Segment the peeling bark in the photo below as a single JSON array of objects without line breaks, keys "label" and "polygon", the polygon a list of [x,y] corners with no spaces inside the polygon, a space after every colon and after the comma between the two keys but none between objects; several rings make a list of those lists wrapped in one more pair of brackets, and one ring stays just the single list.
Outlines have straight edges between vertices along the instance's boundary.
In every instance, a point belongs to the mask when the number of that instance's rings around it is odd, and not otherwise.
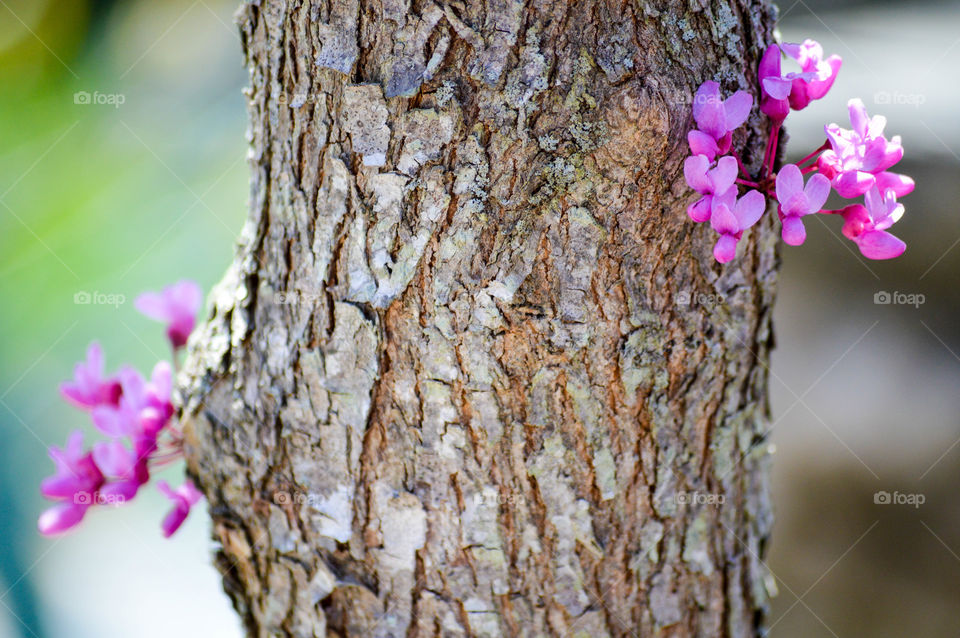
[{"label": "peeling bark", "polygon": [[[772,521],[764,468],[768,355],[777,260],[770,216],[744,238],[737,261],[723,267],[713,261],[711,231],[688,221],[682,169],[693,91],[704,79],[719,80],[725,89],[756,91],[753,68],[771,34],[772,8],[752,0],[661,2],[502,0],[442,3],[425,0],[262,0],[244,5],[237,16],[250,75],[251,210],[235,262],[212,295],[212,316],[193,338],[183,388],[189,470],[210,501],[224,584],[251,636],[754,636],[760,629],[769,594],[761,558]],[[735,141],[747,163],[758,166],[767,124],[757,116]]]}]

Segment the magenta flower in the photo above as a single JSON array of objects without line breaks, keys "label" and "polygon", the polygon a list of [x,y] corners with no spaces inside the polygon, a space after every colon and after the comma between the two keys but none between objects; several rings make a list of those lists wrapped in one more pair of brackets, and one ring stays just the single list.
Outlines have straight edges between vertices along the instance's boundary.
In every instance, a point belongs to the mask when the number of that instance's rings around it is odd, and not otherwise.
[{"label": "magenta flower", "polygon": [[41,481],[41,493],[48,499],[62,501],[41,514],[38,523],[39,531],[45,535],[52,535],[64,532],[80,523],[87,510],[96,501],[97,493],[104,481],[104,477],[96,465],[90,453],[84,453],[82,431],[76,430],[69,436],[66,447],[62,449],[52,445],[48,451],[56,466],[56,474]]},{"label": "magenta flower", "polygon": [[91,414],[94,425],[103,433],[114,438],[133,435],[141,429],[140,420],[140,412],[146,405],[146,397],[145,382],[137,371],[129,367],[123,367],[118,374],[121,387],[121,395],[116,405],[101,405],[94,409]]},{"label": "magenta flower", "polygon": [[895,136],[888,141],[882,133],[887,120],[882,116],[869,117],[861,100],[852,98],[847,105],[853,130],[843,129],[833,123],[824,128],[833,149],[822,153],[818,160],[818,171],[831,179],[833,186],[842,197],[851,198],[861,196],[876,184],[876,176],[896,164],[904,156],[899,136]]},{"label": "magenta flower", "polygon": [[172,490],[165,481],[158,481],[158,489],[174,502],[174,506],[164,519],[161,526],[164,536],[168,538],[178,530],[189,514],[191,507],[197,503],[202,498],[202,494],[193,484],[190,480],[186,480],[176,491]]},{"label": "magenta flower", "polygon": [[172,380],[172,371],[168,362],[159,362],[155,367],[148,384],[137,371],[129,367],[122,368],[119,374],[121,393],[116,405],[103,405],[93,409],[92,418],[95,426],[102,432],[111,437],[135,437],[143,432],[154,436],[166,425],[173,413],[173,406],[171,402]]},{"label": "magenta flower", "polygon": [[803,72],[802,76],[808,76],[812,74],[812,77],[793,77],[789,98],[790,107],[795,110],[802,110],[813,100],[823,98],[832,86],[842,64],[842,59],[837,55],[833,55],[826,59],[823,58],[823,50],[820,44],[813,40],[807,39],[801,44],[784,43],[781,47],[784,53],[798,62]]},{"label": "magenta flower", "polygon": [[92,342],[88,348],[85,362],[76,363],[73,380],[62,383],[60,387],[61,395],[72,404],[83,409],[91,409],[101,405],[115,405],[120,396],[120,383],[115,379],[104,379],[104,359],[102,350],[98,342]]},{"label": "magenta flower", "polygon": [[[822,47],[815,41],[808,39],[801,44],[786,43],[779,47],[775,44],[770,45],[765,52],[759,65],[758,73],[761,90],[761,111],[777,122],[783,121],[789,113],[790,109],[800,110],[806,107],[811,100],[823,98],[830,89],[842,64],[842,59],[836,55],[824,60]],[[781,69],[781,50],[800,64],[802,71],[783,73]]]},{"label": "magenta flower", "polygon": [[721,234],[714,248],[714,256],[719,263],[727,263],[735,257],[737,244],[745,230],[756,223],[761,218],[766,206],[766,199],[759,191],[751,190],[738,200],[736,198],[736,189],[731,189],[728,193],[714,198],[712,215],[710,221],[712,228]]},{"label": "magenta flower", "polygon": [[100,470],[109,480],[100,488],[100,494],[106,500],[121,504],[134,498],[139,488],[149,480],[149,473],[147,465],[147,454],[139,455],[134,451],[129,449],[119,440],[97,442],[93,447],[93,459]]},{"label": "magenta flower", "polygon": [[812,175],[805,187],[801,170],[793,163],[781,168],[776,178],[776,194],[779,205],[778,211],[782,224],[782,237],[785,243],[795,246],[800,245],[805,241],[806,235],[801,217],[819,212],[828,198],[830,191],[830,181],[824,176],[817,174]]},{"label": "magenta flower", "polygon": [[135,301],[135,307],[143,314],[150,318],[167,324],[167,334],[174,348],[182,347],[195,326],[196,316],[202,302],[202,292],[200,288],[194,281],[184,280],[165,288],[160,293],[152,292],[142,293]]},{"label": "magenta flower", "polygon": [[689,132],[688,139],[693,153],[705,155],[711,161],[719,154],[724,154],[730,150],[733,131],[745,122],[753,105],[753,97],[745,91],[738,91],[725,100],[721,96],[719,84],[712,81],[706,81],[698,89],[694,98],[693,115],[699,129]]},{"label": "magenta flower", "polygon": [[855,204],[846,207],[841,212],[844,219],[843,234],[856,243],[862,254],[869,259],[888,259],[897,257],[903,253],[906,247],[905,242],[885,231],[903,216],[904,206],[896,202],[896,193],[891,189],[882,194],[876,186],[865,194],[864,200],[866,205]]},{"label": "magenta flower", "polygon": [[736,159],[730,156],[721,157],[714,168],[710,168],[710,163],[705,155],[696,155],[686,158],[684,165],[684,174],[688,185],[703,196],[688,207],[688,214],[695,222],[703,222],[710,219],[713,196],[726,193],[729,189],[735,189],[734,185],[738,171]]},{"label": "magenta flower", "polygon": [[758,69],[758,75],[761,91],[760,110],[776,122],[781,122],[788,116],[790,109],[789,97],[795,79],[814,79],[814,73],[788,73],[785,77],[781,70],[781,49],[775,44],[771,44],[767,49],[761,59]]}]

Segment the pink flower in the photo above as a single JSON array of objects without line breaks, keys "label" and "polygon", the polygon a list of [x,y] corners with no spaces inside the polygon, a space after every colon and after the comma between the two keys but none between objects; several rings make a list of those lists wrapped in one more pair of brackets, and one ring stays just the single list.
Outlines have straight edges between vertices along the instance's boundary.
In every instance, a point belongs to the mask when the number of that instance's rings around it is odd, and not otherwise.
[{"label": "pink flower", "polygon": [[[811,100],[822,98],[830,90],[842,63],[841,57],[834,55],[824,61],[822,48],[817,42],[808,39],[802,44],[783,44],[781,48],[774,44],[769,46],[761,59],[758,73],[761,90],[761,111],[776,121],[783,121],[789,113],[790,109],[800,110],[806,107]],[[802,72],[790,72],[783,74],[781,67],[781,51],[799,62]]]},{"label": "pink flower", "polygon": [[753,97],[745,91],[738,91],[723,101],[718,82],[706,81],[698,89],[694,98],[693,115],[700,130],[693,130],[687,136],[693,153],[706,155],[711,162],[719,154],[724,154],[730,149],[733,131],[745,122],[753,105]]},{"label": "pink flower", "polygon": [[858,204],[848,206],[841,211],[844,221],[843,234],[856,243],[862,254],[869,259],[888,259],[897,257],[903,253],[906,247],[905,242],[885,231],[903,216],[904,206],[896,202],[896,194],[891,188],[882,195],[879,189],[875,186],[865,194],[865,206]]},{"label": "pink flower", "polygon": [[148,459],[148,454],[139,454],[129,449],[119,440],[97,442],[93,448],[93,458],[100,470],[109,480],[100,490],[100,494],[112,501],[122,503],[134,498],[139,488],[149,480]]},{"label": "pink flower", "polygon": [[751,190],[738,200],[736,198],[736,189],[731,189],[726,194],[714,198],[712,214],[710,221],[711,225],[720,235],[714,249],[714,255],[717,261],[721,263],[729,262],[735,257],[737,244],[742,235],[744,230],[755,224],[761,218],[766,206],[766,199],[759,191]]},{"label": "pink flower", "polygon": [[790,106],[795,110],[800,110],[806,107],[812,100],[819,99],[825,96],[832,86],[842,64],[841,56],[833,55],[826,59],[823,58],[823,50],[820,44],[813,40],[807,39],[801,44],[784,43],[781,47],[784,53],[797,61],[800,65],[804,75],[814,74],[812,78],[794,77],[789,97]]},{"label": "pink flower", "polygon": [[150,318],[167,323],[167,334],[174,348],[182,347],[186,342],[195,325],[196,316],[202,302],[202,292],[200,288],[194,281],[184,280],[165,288],[160,293],[150,292],[141,294],[135,301],[135,307],[143,314]]},{"label": "pink flower", "polygon": [[810,73],[801,74],[789,73],[784,77],[781,70],[781,49],[775,44],[771,44],[767,49],[761,59],[758,69],[758,75],[761,91],[761,97],[760,110],[774,120],[781,123],[787,116],[790,110],[789,96],[792,89],[794,79],[813,79],[814,74]]},{"label": "pink flower", "polygon": [[120,383],[115,379],[104,379],[104,361],[102,349],[97,342],[92,342],[88,348],[86,360],[75,365],[74,379],[61,384],[60,389],[61,395],[72,404],[83,409],[89,409],[102,405],[115,405],[120,395]]},{"label": "pink flower", "polygon": [[91,416],[94,424],[102,433],[114,438],[125,436],[131,436],[140,429],[140,414],[146,403],[145,381],[135,369],[128,367],[123,367],[119,372],[121,395],[116,405],[103,405],[94,409]]},{"label": "pink flower", "polygon": [[104,481],[104,477],[96,465],[90,453],[84,453],[82,432],[78,430],[71,434],[64,449],[54,446],[50,446],[49,453],[56,466],[56,474],[43,480],[41,484],[41,493],[47,498],[61,502],[42,513],[38,521],[39,531],[46,536],[64,532],[80,523],[87,510],[95,501],[97,493]]},{"label": "pink flower", "polygon": [[136,370],[126,367],[119,371],[121,394],[116,406],[99,406],[92,411],[92,418],[95,426],[103,433],[114,438],[125,436],[133,438],[145,433],[154,438],[167,423],[173,412],[173,406],[171,402],[172,380],[172,371],[168,362],[160,362],[155,366],[150,383],[146,382]]},{"label": "pink flower", "polygon": [[710,162],[705,155],[696,155],[686,158],[684,166],[684,174],[688,185],[703,196],[688,207],[688,214],[694,221],[702,222],[710,219],[713,196],[725,193],[732,188],[736,191],[734,185],[738,171],[736,159],[730,156],[721,157],[714,168],[710,168]]},{"label": "pink flower", "polygon": [[805,187],[801,170],[793,163],[781,168],[776,178],[776,193],[779,204],[778,213],[782,223],[782,237],[785,243],[796,246],[804,243],[806,235],[801,217],[821,210],[830,193],[830,181],[824,176],[817,174],[812,175]]},{"label": "pink flower", "polygon": [[[831,179],[833,186],[842,197],[849,198],[861,196],[876,184],[876,176],[896,164],[904,156],[899,136],[895,136],[888,141],[882,133],[887,120],[881,116],[869,118],[861,100],[852,98],[847,105],[853,130],[843,129],[833,123],[824,128],[833,149],[822,152],[818,160],[818,171]],[[903,192],[903,186],[894,189]]]},{"label": "pink flower", "polygon": [[186,480],[182,486],[174,492],[165,481],[158,481],[158,489],[174,502],[174,506],[164,519],[161,526],[164,536],[168,538],[177,531],[189,514],[191,507],[197,503],[202,498],[202,494],[193,484],[190,480]]}]

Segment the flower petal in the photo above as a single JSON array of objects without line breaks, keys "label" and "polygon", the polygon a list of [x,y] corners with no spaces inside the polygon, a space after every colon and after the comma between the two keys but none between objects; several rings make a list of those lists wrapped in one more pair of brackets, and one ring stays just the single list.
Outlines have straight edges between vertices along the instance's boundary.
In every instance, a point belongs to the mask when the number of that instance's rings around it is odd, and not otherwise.
[{"label": "flower petal", "polygon": [[905,175],[889,172],[882,172],[875,176],[877,186],[882,193],[892,189],[897,197],[902,197],[912,192],[915,186],[914,180]]},{"label": "flower petal", "polygon": [[863,102],[858,98],[854,98],[848,101],[848,110],[852,127],[854,131],[858,133],[861,137],[866,137],[870,121]]},{"label": "flower petal", "polygon": [[771,97],[778,100],[783,100],[788,98],[791,92],[793,84],[792,80],[776,77],[763,78],[762,86],[766,94]]},{"label": "flower petal", "polygon": [[694,118],[697,123],[699,129],[718,139],[726,132],[725,128],[726,118],[724,112],[723,101],[721,97],[718,83],[711,81],[706,81],[699,88],[694,98],[693,111]]},{"label": "flower petal", "polygon": [[722,193],[728,190],[735,182],[739,169],[738,163],[734,157],[730,156],[724,156],[719,159],[715,168],[709,171],[708,176],[711,182],[713,193]]},{"label": "flower petal", "polygon": [[723,234],[719,238],[715,245],[713,252],[715,259],[720,263],[726,263],[732,260],[736,255],[736,249],[738,241],[733,235]]},{"label": "flower petal", "polygon": [[805,241],[806,235],[805,229],[802,220],[796,216],[791,215],[786,217],[782,220],[782,240],[789,245],[796,246],[802,245]]},{"label": "flower petal", "polygon": [[721,234],[734,234],[740,231],[738,226],[737,219],[731,210],[725,205],[714,206],[710,221],[712,228],[717,232]]},{"label": "flower petal", "polygon": [[70,503],[61,503],[48,509],[41,514],[38,521],[38,528],[41,534],[49,536],[62,533],[67,531],[80,523],[87,509],[87,506]]},{"label": "flower petal", "polygon": [[766,200],[762,193],[756,190],[749,190],[737,203],[734,212],[738,222],[738,226],[741,231],[750,227],[756,223],[764,213],[766,206]]},{"label": "flower petal", "polygon": [[804,190],[808,203],[807,214],[815,213],[822,209],[829,195],[831,188],[831,184],[829,179],[822,175],[814,174],[809,179]]},{"label": "flower petal", "polygon": [[715,158],[719,151],[716,140],[710,135],[696,129],[692,129],[688,134],[688,141],[692,155],[702,155],[706,157],[711,161]]},{"label": "flower petal", "polygon": [[159,293],[151,292],[146,292],[141,294],[135,299],[134,304],[135,308],[142,314],[151,319],[159,321],[167,321],[170,315],[170,310],[165,296]]},{"label": "flower petal", "polygon": [[869,259],[881,260],[894,258],[900,256],[905,250],[906,246],[903,241],[889,233],[882,231],[875,230],[864,233],[856,242],[862,254]]},{"label": "flower petal", "polygon": [[696,155],[686,158],[684,164],[684,176],[688,185],[694,190],[702,194],[707,194],[712,192],[712,185],[707,176],[707,173],[710,163],[709,159],[704,155]]},{"label": "flower petal", "polygon": [[794,164],[789,164],[782,167],[778,173],[776,179],[776,188],[777,200],[783,205],[790,201],[794,196],[802,192],[804,187],[802,174],[799,168]]},{"label": "flower petal", "polygon": [[737,129],[746,121],[753,106],[753,97],[745,91],[740,91],[736,92],[724,102],[725,116],[726,120],[725,127],[728,132]]}]

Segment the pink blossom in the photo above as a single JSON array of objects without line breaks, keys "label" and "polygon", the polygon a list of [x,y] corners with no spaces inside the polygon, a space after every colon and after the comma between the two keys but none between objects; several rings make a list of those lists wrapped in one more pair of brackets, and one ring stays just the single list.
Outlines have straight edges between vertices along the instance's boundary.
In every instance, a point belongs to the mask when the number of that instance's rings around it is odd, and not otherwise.
[{"label": "pink blossom", "polygon": [[165,288],[160,293],[150,292],[141,294],[135,301],[135,307],[143,314],[150,318],[167,323],[167,334],[174,348],[182,347],[186,342],[195,325],[196,316],[202,302],[202,292],[200,288],[194,281],[184,280]]},{"label": "pink blossom", "polygon": [[41,481],[41,492],[46,498],[61,501],[41,514],[38,523],[39,531],[46,536],[64,532],[80,523],[87,510],[94,502],[98,491],[105,480],[90,454],[84,453],[82,432],[78,430],[70,435],[64,449],[51,445],[49,453],[56,466],[56,474]]},{"label": "pink blossom", "polygon": [[758,75],[761,91],[760,110],[776,122],[781,122],[788,116],[790,109],[789,97],[792,89],[794,79],[813,79],[814,73],[788,73],[785,77],[781,70],[781,49],[775,44],[771,44],[767,49],[761,59],[758,69]]},{"label": "pink blossom", "polygon": [[712,81],[706,81],[698,89],[694,99],[693,116],[700,130],[688,134],[688,140],[694,153],[705,155],[712,161],[717,154],[725,154],[730,148],[732,137],[732,131],[739,127],[746,121],[753,104],[753,97],[745,91],[738,91],[725,100],[721,96],[719,84]]},{"label": "pink blossom", "polygon": [[[758,75],[761,88],[761,111],[777,122],[783,121],[789,113],[790,109],[800,110],[806,107],[811,100],[822,98],[830,90],[842,63],[841,57],[834,55],[824,61],[822,48],[817,42],[808,39],[801,44],[770,45],[765,52],[759,65]],[[781,69],[781,51],[799,62],[802,71],[783,73]]]},{"label": "pink blossom", "polygon": [[766,207],[766,199],[759,191],[751,190],[738,200],[736,198],[736,189],[731,189],[728,194],[714,198],[712,215],[710,219],[711,227],[720,234],[714,249],[714,256],[719,263],[727,263],[735,257],[737,244],[742,235],[744,230],[755,224],[761,217]]},{"label": "pink blossom", "polygon": [[801,44],[784,43],[781,47],[784,53],[799,63],[804,75],[812,74],[814,77],[793,77],[789,98],[790,106],[795,110],[802,110],[813,100],[823,98],[832,86],[842,64],[842,59],[836,54],[824,60],[822,46],[814,40],[808,39]]},{"label": "pink blossom", "polygon": [[150,381],[148,384],[137,371],[128,367],[122,368],[119,374],[121,389],[121,394],[116,406],[99,406],[92,411],[93,422],[101,432],[112,437],[135,437],[139,434],[146,433],[154,437],[167,423],[173,412],[173,406],[171,402],[172,378],[172,370],[167,362],[159,362],[155,367]]},{"label": "pink blossom", "polygon": [[137,371],[129,367],[123,367],[118,374],[121,387],[121,395],[116,405],[112,406],[103,405],[94,409],[91,416],[94,424],[101,432],[111,437],[131,436],[140,429],[140,414],[146,403],[145,382]]},{"label": "pink blossom", "polygon": [[[882,135],[887,120],[882,116],[869,117],[861,100],[852,98],[847,105],[853,130],[842,129],[835,124],[826,125],[825,129],[832,148],[822,153],[818,160],[818,171],[832,180],[833,186],[842,197],[849,198],[861,196],[876,184],[876,176],[896,164],[904,156],[899,135],[888,140]],[[903,188],[894,188],[902,192]]]},{"label": "pink blossom", "polygon": [[702,222],[710,219],[713,196],[725,193],[731,189],[735,189],[734,185],[738,171],[736,159],[730,156],[721,157],[712,169],[709,161],[705,155],[696,155],[686,158],[684,166],[684,174],[688,185],[703,196],[688,207],[688,214],[694,221]]},{"label": "pink blossom", "polygon": [[885,231],[903,216],[904,206],[896,202],[896,195],[892,188],[883,193],[875,186],[864,195],[865,205],[856,204],[845,207],[841,212],[844,219],[843,234],[856,243],[862,254],[869,259],[889,259],[901,255],[906,247],[905,242]]},{"label": "pink blossom", "polygon": [[119,503],[131,500],[136,494],[140,487],[149,480],[149,472],[147,464],[149,454],[138,454],[135,450],[131,450],[118,440],[97,442],[93,447],[93,458],[101,472],[108,478],[108,482],[100,490],[101,495]]},{"label": "pink blossom", "polygon": [[158,489],[174,502],[174,506],[168,513],[161,525],[164,536],[168,538],[177,531],[189,514],[191,507],[197,503],[202,498],[202,494],[193,484],[190,480],[186,480],[175,492],[165,481],[158,481]]},{"label": "pink blossom", "polygon": [[830,190],[830,182],[824,175],[812,174],[805,187],[801,170],[793,163],[781,168],[776,178],[776,193],[779,204],[778,213],[782,223],[782,237],[785,243],[796,246],[805,242],[806,234],[801,217],[820,211],[829,196]]},{"label": "pink blossom", "polygon": [[120,383],[115,379],[104,379],[104,359],[102,350],[98,342],[92,342],[88,348],[85,362],[76,363],[74,374],[74,379],[61,384],[60,389],[61,395],[72,404],[83,409],[90,409],[100,405],[115,405],[120,395]]}]

